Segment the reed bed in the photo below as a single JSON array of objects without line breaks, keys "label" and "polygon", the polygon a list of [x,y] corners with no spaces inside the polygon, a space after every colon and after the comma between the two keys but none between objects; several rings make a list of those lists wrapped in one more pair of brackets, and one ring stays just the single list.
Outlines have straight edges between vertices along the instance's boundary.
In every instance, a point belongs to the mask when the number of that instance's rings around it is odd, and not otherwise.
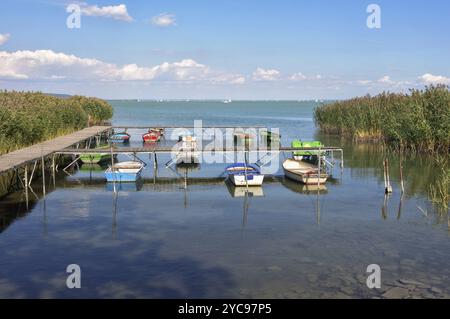
[{"label": "reed bed", "polygon": [[100,99],[77,96],[64,99],[37,92],[28,92],[0,91],[0,154],[5,153],[59,136],[64,135],[97,123],[110,119],[113,113],[112,107],[106,102]]},{"label": "reed bed", "polygon": [[420,152],[435,152],[448,154],[450,147],[450,92],[447,86],[439,85],[427,87],[423,90],[411,90],[409,94],[388,93],[384,92],[376,96],[367,96],[320,106],[316,109],[314,114],[316,123],[323,132],[349,137],[361,141],[381,141],[396,148]]}]

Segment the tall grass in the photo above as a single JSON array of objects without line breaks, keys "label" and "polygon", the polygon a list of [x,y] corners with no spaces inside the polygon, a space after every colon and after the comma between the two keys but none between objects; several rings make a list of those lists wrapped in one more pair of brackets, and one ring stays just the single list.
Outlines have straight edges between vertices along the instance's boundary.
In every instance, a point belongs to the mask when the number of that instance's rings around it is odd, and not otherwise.
[{"label": "tall grass", "polygon": [[450,92],[447,86],[438,85],[427,87],[423,90],[411,90],[409,94],[383,93],[373,97],[367,96],[320,106],[315,111],[315,121],[322,131],[349,137],[359,140],[380,140],[398,148],[418,151],[448,153],[450,148]]},{"label": "tall grass", "polygon": [[68,99],[63,99],[37,92],[30,92],[0,91],[0,154],[8,152],[81,129],[89,125],[106,120],[112,117],[112,107],[106,102],[100,99],[75,96]]}]

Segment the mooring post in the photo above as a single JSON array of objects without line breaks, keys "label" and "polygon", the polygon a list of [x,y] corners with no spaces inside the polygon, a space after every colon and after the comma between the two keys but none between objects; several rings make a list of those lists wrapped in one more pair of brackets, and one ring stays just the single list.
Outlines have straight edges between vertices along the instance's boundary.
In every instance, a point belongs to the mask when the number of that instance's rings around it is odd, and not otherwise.
[{"label": "mooring post", "polygon": [[115,176],[114,165],[114,158],[113,147],[111,143],[110,153],[111,151],[111,173],[113,177],[113,189],[114,193],[116,193],[115,178],[116,174]]},{"label": "mooring post", "polygon": [[389,162],[387,158],[386,158],[383,163],[384,165],[384,172],[385,190],[385,194],[389,194],[393,192],[392,186],[390,185],[389,168]]},{"label": "mooring post", "polygon": [[321,171],[321,164],[322,166],[321,159],[321,149],[319,146],[318,157],[318,179],[317,184],[319,190],[320,188]]},{"label": "mooring post", "polygon": [[403,195],[405,191],[404,186],[403,175],[403,171],[402,158],[400,154],[400,166],[399,164],[400,172],[400,178],[401,190],[401,194]]},{"label": "mooring post", "polygon": [[28,193],[28,165],[25,165],[24,180],[25,200],[26,198],[26,208],[28,211],[28,198],[29,200]]},{"label": "mooring post", "polygon": [[44,157],[42,154],[41,160],[42,172],[43,188],[43,193],[44,197],[46,196],[46,192],[45,179],[45,162]]}]

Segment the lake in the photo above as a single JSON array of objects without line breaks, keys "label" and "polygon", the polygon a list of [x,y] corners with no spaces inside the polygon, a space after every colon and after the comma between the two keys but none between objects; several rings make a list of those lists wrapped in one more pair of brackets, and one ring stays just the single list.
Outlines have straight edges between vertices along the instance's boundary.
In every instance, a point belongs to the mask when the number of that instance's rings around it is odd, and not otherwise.
[{"label": "lake", "polygon": [[[280,129],[283,145],[288,146],[293,139],[318,139],[328,145],[344,148],[344,169],[334,168],[332,178],[324,190],[318,192],[285,179],[279,167],[261,188],[248,195],[223,181],[223,170],[226,164],[201,164],[194,168],[164,167],[170,155],[160,155],[158,168],[154,170],[152,158],[141,156],[148,164],[144,172],[144,182],[119,186],[117,194],[105,183],[102,167],[81,167],[69,175],[60,171],[55,181],[49,179],[45,197],[39,181],[35,181],[29,203],[25,201],[23,191],[12,193],[0,200],[0,297],[9,298],[450,298],[450,223],[447,215],[437,213],[427,199],[428,187],[438,173],[428,156],[409,156],[404,159],[405,194],[401,196],[399,181],[399,160],[395,154],[385,154],[379,145],[356,144],[320,134],[313,121],[314,102],[235,102],[227,104],[215,101],[182,101],[164,102],[110,101],[115,110],[113,124],[127,126],[192,126],[195,120],[202,120],[204,126],[263,126]],[[81,289],[68,289],[66,268],[71,263],[81,267]],[[369,289],[366,283],[368,277],[367,266],[377,264],[381,269],[381,289]],[[385,198],[382,160],[386,156],[390,159],[393,194]],[[132,129],[132,146],[142,146],[140,135],[145,131]],[[280,156],[280,163],[290,155]],[[126,156],[120,155],[119,160],[127,160]]]}]

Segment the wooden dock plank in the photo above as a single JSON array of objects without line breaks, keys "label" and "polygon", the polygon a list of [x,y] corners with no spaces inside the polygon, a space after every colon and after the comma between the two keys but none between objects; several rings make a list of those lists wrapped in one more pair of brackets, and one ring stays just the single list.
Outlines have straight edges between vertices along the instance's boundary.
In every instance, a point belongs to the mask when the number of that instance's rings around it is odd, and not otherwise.
[{"label": "wooden dock plank", "polygon": [[80,142],[104,132],[110,128],[110,126],[93,126],[76,132],[40,143],[18,150],[0,156],[0,173],[2,173],[21,166],[29,162],[39,159],[43,156],[45,157],[51,154]]}]

